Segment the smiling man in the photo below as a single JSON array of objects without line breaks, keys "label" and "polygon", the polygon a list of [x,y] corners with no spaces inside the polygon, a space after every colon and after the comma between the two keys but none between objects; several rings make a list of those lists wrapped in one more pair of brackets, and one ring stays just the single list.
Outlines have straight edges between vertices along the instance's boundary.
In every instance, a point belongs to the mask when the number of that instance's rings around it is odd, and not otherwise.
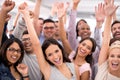
[{"label": "smiling man", "polygon": [[40,71],[37,59],[35,53],[32,51],[34,51],[32,45],[30,38],[30,35],[29,35],[27,30],[23,32],[22,38],[22,42],[24,46],[25,54],[24,53],[23,63],[27,65],[29,69],[28,68],[29,79],[32,80],[41,80],[42,79],[42,75]]},{"label": "smiling man", "polygon": [[113,38],[120,38],[120,21],[116,20],[112,23],[111,28],[111,30]]},{"label": "smiling man", "polygon": [[55,22],[54,21],[50,19],[46,19],[45,21],[44,19],[43,27],[43,31],[40,37],[39,37],[41,45],[43,43],[45,39],[50,38],[52,37],[53,39],[53,35],[54,36],[56,31],[55,26]]}]

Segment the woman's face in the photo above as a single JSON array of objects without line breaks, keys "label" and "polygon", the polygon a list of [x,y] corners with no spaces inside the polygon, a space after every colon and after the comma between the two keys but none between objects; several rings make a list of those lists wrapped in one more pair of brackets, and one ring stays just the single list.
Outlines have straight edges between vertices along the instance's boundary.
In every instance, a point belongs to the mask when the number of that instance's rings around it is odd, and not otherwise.
[{"label": "woman's face", "polygon": [[91,41],[89,40],[84,40],[83,42],[79,43],[78,50],[78,55],[81,56],[85,57],[90,54],[91,54],[91,52],[93,45]]},{"label": "woman's face", "polygon": [[61,50],[57,45],[51,44],[46,50],[45,52],[48,60],[52,63],[57,66],[61,65],[63,62],[62,51]]},{"label": "woman's face", "polygon": [[18,44],[18,43],[15,42],[13,43],[8,47],[6,52],[6,56],[9,62],[13,64],[16,63],[19,59],[21,55],[21,50]]},{"label": "woman's face", "polygon": [[120,70],[120,48],[114,48],[113,50],[112,48],[109,54],[108,63],[109,61],[109,66],[110,70],[115,71],[116,71]]}]

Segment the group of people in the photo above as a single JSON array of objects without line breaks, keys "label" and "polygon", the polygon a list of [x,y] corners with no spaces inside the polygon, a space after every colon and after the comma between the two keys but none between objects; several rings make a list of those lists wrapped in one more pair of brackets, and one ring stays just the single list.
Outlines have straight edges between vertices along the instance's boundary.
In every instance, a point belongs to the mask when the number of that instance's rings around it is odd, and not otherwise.
[{"label": "group of people", "polygon": [[[89,24],[83,19],[79,20],[76,25],[77,12],[77,8],[81,0],[72,0],[73,5],[72,6],[71,12],[69,16],[69,22],[68,27],[65,31],[65,26],[67,18],[66,17],[66,13],[70,3],[63,4],[65,3],[59,2],[55,3],[52,7],[51,12],[49,19],[39,18],[40,8],[42,0],[36,0],[34,11],[30,10],[27,3],[25,2],[19,5],[17,14],[15,19],[14,28],[11,34],[7,34],[7,27],[6,27],[11,15],[8,13],[15,7],[15,2],[11,0],[5,0],[1,7],[0,14],[0,70],[0,80],[120,80],[120,21],[116,19],[115,14],[118,6],[114,4],[114,0],[104,0],[104,3],[100,3],[95,7],[95,11],[96,25],[94,33],[94,38],[91,37],[91,33]],[[52,20],[52,17],[57,14],[58,21]],[[103,22],[104,24],[104,31],[102,36],[101,29]],[[112,37],[110,36],[112,32]],[[102,41],[100,37],[100,36],[102,37]]]}]

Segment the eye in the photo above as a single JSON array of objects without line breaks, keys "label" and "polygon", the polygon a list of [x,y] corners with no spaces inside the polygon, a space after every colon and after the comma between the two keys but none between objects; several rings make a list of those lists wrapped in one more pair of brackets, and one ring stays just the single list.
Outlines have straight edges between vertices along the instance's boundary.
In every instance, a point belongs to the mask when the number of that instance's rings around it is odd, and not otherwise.
[{"label": "eye", "polygon": [[19,49],[16,51],[19,53],[23,52]]},{"label": "eye", "polygon": [[15,49],[13,48],[8,48],[9,51],[15,51]]},{"label": "eye", "polygon": [[114,32],[116,29],[117,28],[113,28]]},{"label": "eye", "polygon": [[90,30],[90,28],[87,28],[87,30]]},{"label": "eye", "polygon": [[87,44],[83,43],[82,42],[82,46],[85,46]]},{"label": "eye", "polygon": [[120,55],[116,56],[119,58],[120,58]]},{"label": "eye", "polygon": [[55,53],[58,53],[59,51],[60,50],[55,50]]},{"label": "eye", "polygon": [[81,30],[85,30],[85,28],[81,28]]},{"label": "eye", "polygon": [[48,57],[52,56],[52,53],[50,53],[49,52]]},{"label": "eye", "polygon": [[91,47],[89,46],[86,47],[88,48],[86,49],[91,50]]},{"label": "eye", "polygon": [[116,56],[112,55],[114,54],[110,55],[111,58],[112,56],[112,58]]},{"label": "eye", "polygon": [[120,27],[117,28],[120,29]]}]

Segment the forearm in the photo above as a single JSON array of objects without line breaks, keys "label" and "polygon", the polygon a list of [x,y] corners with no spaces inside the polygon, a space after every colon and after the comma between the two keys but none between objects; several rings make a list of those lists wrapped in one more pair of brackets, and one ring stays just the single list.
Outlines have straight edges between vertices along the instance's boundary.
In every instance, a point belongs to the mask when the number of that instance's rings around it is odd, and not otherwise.
[{"label": "forearm", "polygon": [[7,11],[6,13],[5,11],[1,9],[0,14],[0,44],[1,46],[2,37],[4,28],[5,20],[7,15]]},{"label": "forearm", "polygon": [[13,36],[19,39],[21,39],[23,32],[27,29],[26,26],[25,22],[22,17],[18,20],[18,23],[13,31],[13,33],[11,34],[15,35]]},{"label": "forearm", "polygon": [[101,28],[95,28],[94,33],[94,38],[96,42],[99,47],[100,49],[101,47],[101,40],[102,42],[101,38],[102,40],[102,35]]},{"label": "forearm", "polygon": [[68,56],[70,52],[71,54],[72,50],[69,43],[67,39],[66,32],[64,28],[64,23],[62,18],[59,18],[59,25],[60,29],[59,27],[60,31],[60,35],[64,48],[66,52],[67,54],[68,52]]},{"label": "forearm", "polygon": [[[33,49],[35,54],[36,53],[37,59],[38,59],[39,67],[40,67],[41,72],[44,74],[44,72],[46,72],[46,70],[48,70],[48,67],[49,67],[48,63],[46,61],[44,57],[43,52],[42,52],[41,46],[37,35],[34,28],[32,22],[31,23],[30,16],[25,13],[24,13],[24,18],[27,26],[28,31],[30,36],[30,39],[32,43]],[[46,70],[43,69],[46,67]],[[37,46],[37,47],[36,47]],[[47,66],[47,67],[46,66]]]},{"label": "forearm", "polygon": [[106,19],[104,33],[104,37],[103,38],[102,45],[99,57],[99,62],[98,60],[99,64],[100,65],[106,61],[108,57],[108,52],[110,39],[111,35],[110,37],[111,26],[112,16],[107,16]]},{"label": "forearm", "polygon": [[40,11],[40,8],[41,0],[36,0],[36,2],[34,10],[34,21],[38,20]]},{"label": "forearm", "polygon": [[67,31],[68,35],[68,40],[70,44],[70,45],[74,51],[75,50],[76,50],[77,43],[76,34],[76,21],[77,11],[76,10],[72,10],[70,16],[69,23]]},{"label": "forearm", "polygon": [[16,27],[18,19],[20,15],[19,11],[16,15],[13,25],[13,27]]}]

